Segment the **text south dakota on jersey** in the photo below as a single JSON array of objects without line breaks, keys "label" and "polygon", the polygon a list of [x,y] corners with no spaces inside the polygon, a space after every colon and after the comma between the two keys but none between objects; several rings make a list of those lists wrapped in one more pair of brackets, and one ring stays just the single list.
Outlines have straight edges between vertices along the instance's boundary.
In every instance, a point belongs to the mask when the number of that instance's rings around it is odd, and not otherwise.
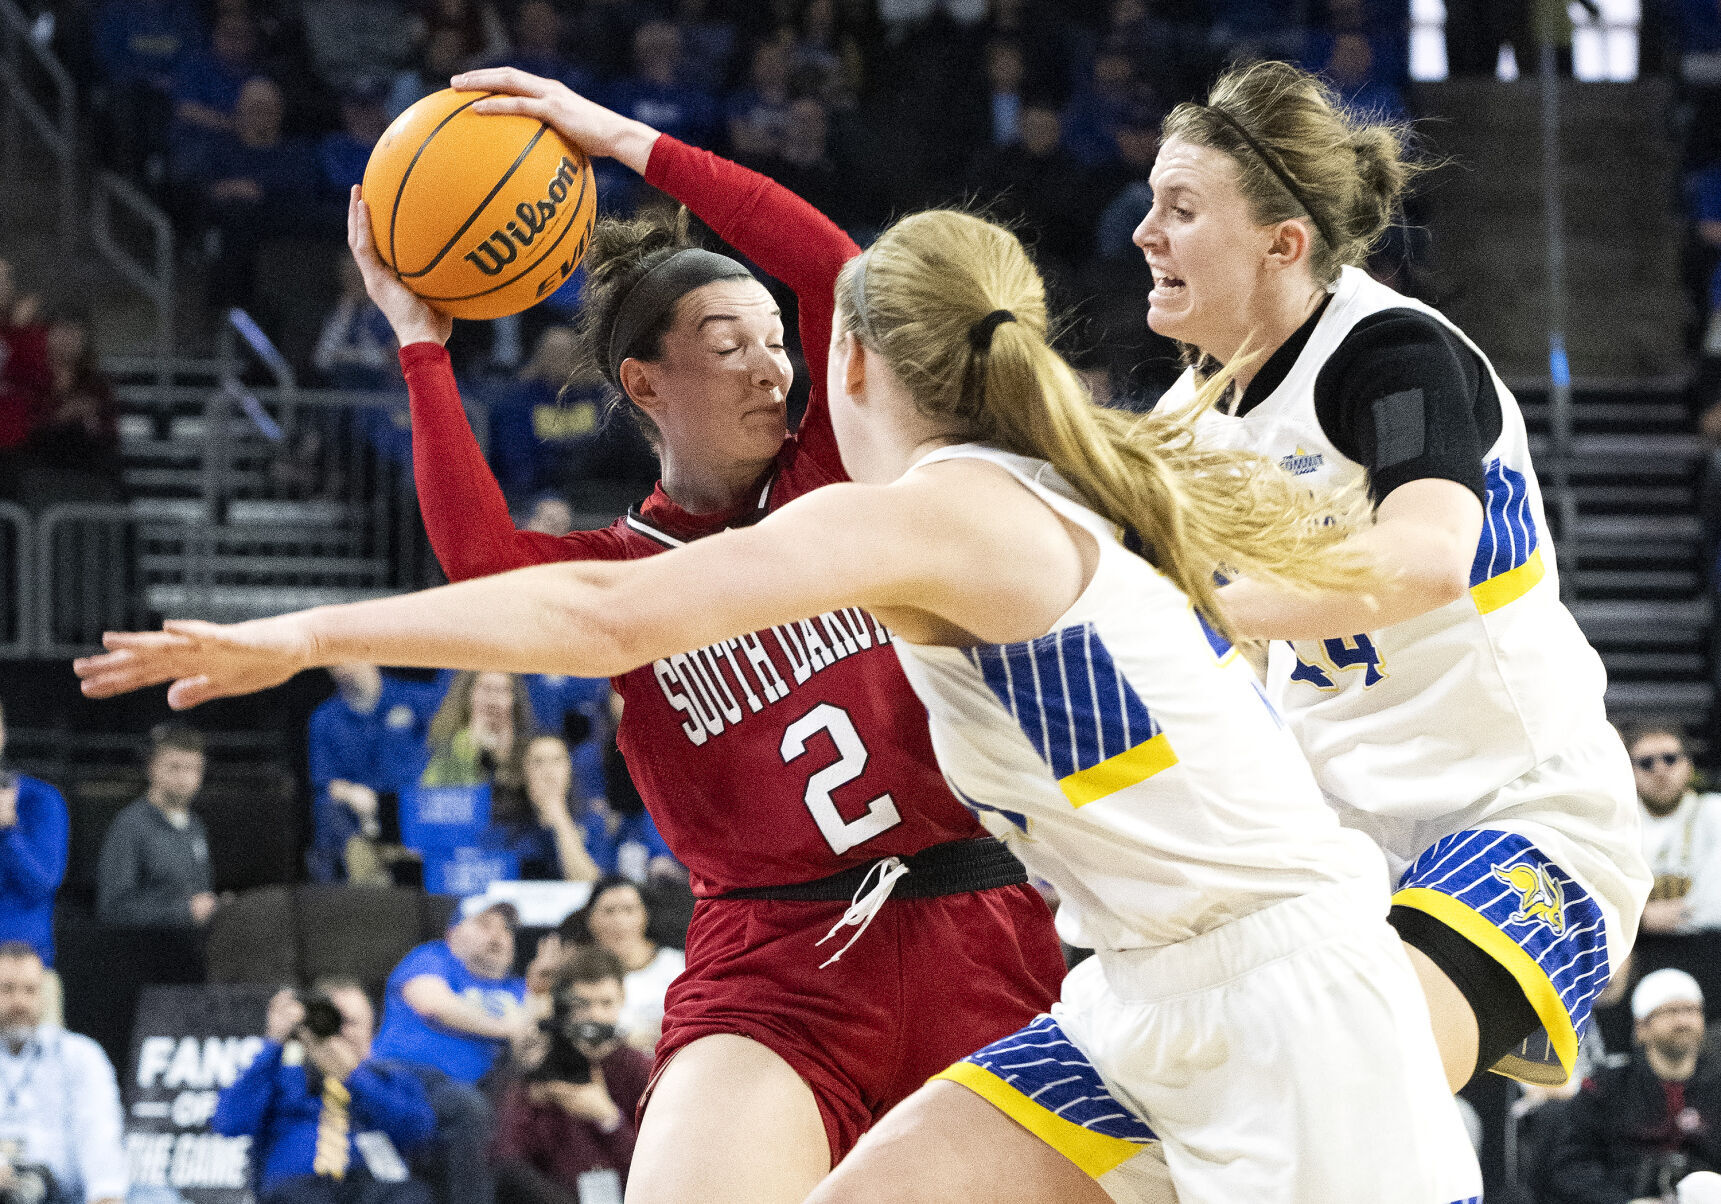
[{"label": "text south dakota on jersey", "polygon": [[687,717],[680,728],[693,745],[698,746],[786,697],[814,675],[854,654],[890,645],[890,634],[875,618],[858,608],[847,608],[704,647],[654,661],[653,674],[669,705]]}]

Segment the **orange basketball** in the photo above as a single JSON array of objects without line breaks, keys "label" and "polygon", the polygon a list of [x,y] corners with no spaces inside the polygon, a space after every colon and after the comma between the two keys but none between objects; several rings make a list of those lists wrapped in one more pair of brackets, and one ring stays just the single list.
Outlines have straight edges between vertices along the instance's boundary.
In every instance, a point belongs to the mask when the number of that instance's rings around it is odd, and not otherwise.
[{"label": "orange basketball", "polygon": [[470,106],[489,93],[443,90],[424,98],[400,114],[380,138],[369,159],[362,185],[378,253],[411,290],[441,311],[456,318],[489,319],[521,312],[556,290],[577,267],[586,249],[595,213],[595,186],[587,157],[545,123],[522,115],[476,115]]}]

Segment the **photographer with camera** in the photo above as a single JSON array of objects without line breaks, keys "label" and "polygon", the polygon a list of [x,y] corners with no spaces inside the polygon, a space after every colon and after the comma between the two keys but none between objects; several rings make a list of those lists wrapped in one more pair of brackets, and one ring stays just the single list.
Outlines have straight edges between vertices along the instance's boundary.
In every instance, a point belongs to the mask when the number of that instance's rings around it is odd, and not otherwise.
[{"label": "photographer with camera", "polygon": [[434,1137],[437,1121],[422,1083],[407,1068],[371,1059],[374,1014],[368,996],[354,980],[324,980],[306,994],[283,989],[269,1001],[265,1046],[244,1073],[222,1093],[210,1127],[227,1136],[251,1135],[258,1174],[257,1197],[264,1204],[431,1204],[428,1187],[410,1178],[404,1158]]},{"label": "photographer with camera", "polygon": [[513,1062],[514,1077],[502,1094],[494,1146],[499,1204],[597,1204],[620,1201],[635,1143],[634,1114],[649,1079],[650,1059],[621,1040],[617,1028],[625,1000],[623,967],[615,955],[598,946],[574,947],[553,978],[551,1015],[516,1045]]},{"label": "photographer with camera", "polygon": [[1721,1169],[1721,1063],[1703,1053],[1705,1026],[1702,992],[1696,980],[1682,970],[1666,968],[1647,974],[1634,989],[1631,1002],[1637,1045],[1626,1064],[1596,1071],[1569,1102],[1566,1126],[1547,1159],[1542,1195],[1548,1204],[1657,1204],[1665,1200],[1714,1198],[1698,1194],[1698,1183]]},{"label": "photographer with camera", "polygon": [[120,1204],[127,1192],[127,1168],[121,1144],[121,1105],[114,1070],[96,1042],[43,1020],[45,970],[40,955],[30,942],[0,940],[0,1204]]}]

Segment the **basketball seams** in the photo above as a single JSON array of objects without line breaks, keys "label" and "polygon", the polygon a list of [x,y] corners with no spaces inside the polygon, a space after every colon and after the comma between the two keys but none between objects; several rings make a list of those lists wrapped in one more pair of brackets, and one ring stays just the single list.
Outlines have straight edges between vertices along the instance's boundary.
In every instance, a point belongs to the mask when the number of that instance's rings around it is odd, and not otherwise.
[{"label": "basketball seams", "polygon": [[581,173],[581,191],[575,202],[570,208],[570,216],[563,229],[539,257],[528,264],[510,278],[478,292],[453,296],[435,296],[419,294],[423,300],[433,304],[440,302],[456,302],[473,300],[512,286],[528,276],[551,256],[560,244],[574,228],[585,203],[593,178],[589,163]]},{"label": "basketball seams", "polygon": [[[398,273],[403,280],[421,278],[433,271],[456,245],[525,162],[549,129],[547,123],[540,122],[537,130],[522,149],[511,166],[497,181],[490,191],[425,267],[409,273]],[[410,173],[410,167],[408,175],[403,177],[400,192],[397,197],[404,192]],[[435,137],[434,132],[425,142],[426,147]],[[391,225],[391,239],[394,230]]]},{"label": "basketball seams", "polygon": [[389,258],[388,265],[399,277],[398,258],[396,253],[395,236],[400,205],[407,183],[425,150],[443,128],[468,107],[493,94],[483,93],[463,103],[444,116],[427,136],[421,141],[400,180],[390,211],[389,230]]}]

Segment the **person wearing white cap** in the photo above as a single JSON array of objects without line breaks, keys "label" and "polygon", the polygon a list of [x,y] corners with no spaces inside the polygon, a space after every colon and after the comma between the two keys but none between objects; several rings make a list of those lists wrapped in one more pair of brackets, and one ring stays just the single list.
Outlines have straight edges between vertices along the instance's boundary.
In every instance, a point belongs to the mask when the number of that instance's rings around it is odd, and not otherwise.
[{"label": "person wearing white cap", "polygon": [[1630,997],[1638,1047],[1625,1065],[1603,1069],[1590,1077],[1570,1104],[1569,1124],[1547,1162],[1544,1198],[1549,1204],[1658,1204],[1675,1200],[1690,1204],[1710,1204],[1721,1180],[1721,1098],[1721,1062],[1703,1056],[1705,1028],[1702,988],[1688,972],[1666,967],[1644,976]]}]

